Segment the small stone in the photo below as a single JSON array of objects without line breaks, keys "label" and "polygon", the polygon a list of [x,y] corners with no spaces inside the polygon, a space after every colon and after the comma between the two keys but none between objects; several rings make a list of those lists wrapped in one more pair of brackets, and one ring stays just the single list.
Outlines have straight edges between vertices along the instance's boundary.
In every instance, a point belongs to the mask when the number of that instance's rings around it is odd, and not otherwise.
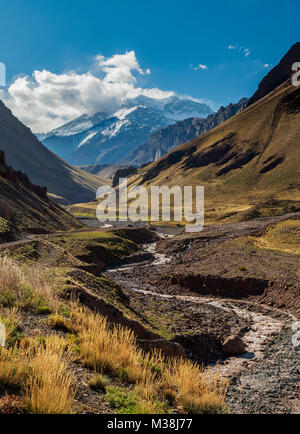
[{"label": "small stone", "polygon": [[238,336],[237,335],[233,335],[226,338],[222,345],[222,351],[227,354],[232,355],[238,355],[242,354],[246,352],[246,348],[245,344],[242,339]]}]

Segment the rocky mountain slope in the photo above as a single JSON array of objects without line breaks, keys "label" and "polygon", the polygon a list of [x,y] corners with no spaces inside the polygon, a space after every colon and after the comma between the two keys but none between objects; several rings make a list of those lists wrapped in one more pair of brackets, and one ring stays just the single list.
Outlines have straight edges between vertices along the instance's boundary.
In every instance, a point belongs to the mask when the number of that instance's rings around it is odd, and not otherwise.
[{"label": "rocky mountain slope", "polygon": [[36,136],[31,133],[30,129],[23,125],[0,100],[0,149],[5,151],[7,163],[15,169],[26,173],[34,184],[47,186],[48,192],[60,198],[62,202],[69,203],[92,200],[95,196],[95,191],[104,181],[92,175],[71,166],[48,150],[45,146],[40,143]]},{"label": "rocky mountain slope", "polygon": [[159,159],[176,147],[208,131],[233,116],[247,105],[248,100],[244,98],[235,104],[230,104],[226,107],[222,107],[215,113],[210,115],[206,118],[190,118],[176,123],[158,131],[151,135],[148,141],[128,156],[121,161],[127,164],[132,164],[138,167],[146,163],[149,163]]},{"label": "rocky mountain slope", "polygon": [[300,43],[298,42],[293,45],[286,55],[282,58],[278,65],[276,65],[262,81],[259,85],[257,90],[248,103],[249,106],[265,96],[275,88],[283,83],[290,78],[291,72],[291,67],[294,62],[300,62]]},{"label": "rocky mountain slope", "polygon": [[120,109],[111,114],[97,113],[92,116],[84,115],[47,134],[38,136],[50,150],[74,165],[117,164],[124,158],[138,147],[147,141],[151,134],[159,129],[174,123],[178,120],[197,115],[206,115],[213,112],[207,105],[187,99],[172,97],[161,100],[141,96],[136,98],[127,100]]},{"label": "rocky mountain slope", "polygon": [[[131,183],[149,186],[155,184],[204,185],[207,215],[222,210],[229,215],[233,215],[239,210],[246,210],[255,204],[268,200],[296,200],[300,198],[299,172],[300,154],[300,87],[294,87],[289,79],[278,86],[276,79],[270,93],[252,104],[240,113],[222,124],[199,137],[177,148],[159,160],[142,169],[131,179]],[[298,57],[293,47],[288,55],[291,65]]]},{"label": "rocky mountain slope", "polygon": [[58,205],[51,201],[47,195],[47,188],[32,184],[27,175],[19,171],[14,171],[11,167],[6,164],[4,151],[0,150],[0,243],[12,240],[24,233],[46,233],[55,230],[61,230],[79,227],[78,222]]}]

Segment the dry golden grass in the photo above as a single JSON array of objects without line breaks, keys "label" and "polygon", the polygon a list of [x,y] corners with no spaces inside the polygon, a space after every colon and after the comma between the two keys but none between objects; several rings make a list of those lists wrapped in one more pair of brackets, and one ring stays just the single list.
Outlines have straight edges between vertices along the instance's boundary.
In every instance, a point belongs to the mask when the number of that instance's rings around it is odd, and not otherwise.
[{"label": "dry golden grass", "polygon": [[300,219],[296,220],[291,219],[280,222],[272,226],[267,230],[265,234],[260,237],[255,238],[255,242],[259,247],[272,250],[276,250],[287,253],[296,254],[300,254]]},{"label": "dry golden grass", "polygon": [[13,348],[0,348],[0,386],[4,387],[15,388],[20,389],[23,385],[26,380],[28,372],[27,366],[24,362],[20,356],[19,350],[15,347]]},{"label": "dry golden grass", "polygon": [[56,336],[49,336],[45,340],[25,338],[20,344],[20,346],[15,345],[13,348],[0,348],[0,386],[5,387],[14,388],[22,390],[25,394],[26,398],[26,407],[29,413],[44,414],[67,414],[73,412],[74,399],[75,391],[74,384],[69,367],[73,359],[72,353],[67,351],[67,344],[65,340]]},{"label": "dry golden grass", "polygon": [[60,330],[69,333],[73,333],[74,331],[74,329],[71,322],[67,319],[63,317],[63,316],[56,313],[49,317],[49,323],[50,327],[56,330]]},{"label": "dry golden grass", "polygon": [[[79,357],[82,363],[95,372],[96,378],[106,372],[119,379],[126,387],[130,385],[131,394],[127,399],[123,392],[111,390],[111,395],[115,395],[118,402],[123,400],[128,408],[118,408],[120,412],[154,413],[168,412],[167,401],[174,407],[192,413],[220,413],[226,411],[225,398],[228,383],[202,370],[197,364],[185,359],[167,359],[158,351],[146,353],[137,346],[135,335],[131,330],[118,326],[112,326],[104,317],[72,303],[70,318],[66,319],[57,312],[50,317],[52,327],[75,333],[73,341],[56,335],[52,336],[20,339],[12,348],[2,348],[0,352],[0,384],[21,388],[26,397],[27,410],[32,413],[47,414],[65,414],[74,412],[74,399],[75,393],[74,380],[71,374],[70,364]],[[42,282],[43,273],[27,271],[8,259],[0,258],[1,291],[8,289],[20,311],[28,306],[24,301],[24,293],[20,292],[20,285],[30,284],[35,297],[43,297],[54,310],[60,303],[53,294],[51,284]],[[14,308],[6,308],[6,316],[10,317],[11,325],[7,332],[12,333],[18,323],[19,311]]]},{"label": "dry golden grass", "polygon": [[46,277],[42,269],[38,266],[22,267],[10,257],[5,256],[0,258],[0,306],[11,307],[18,307],[22,309],[36,309],[47,304],[51,309],[56,310],[60,302],[53,291],[51,282]]},{"label": "dry golden grass", "polygon": [[228,386],[226,381],[215,375],[210,375],[209,370],[203,370],[195,363],[189,360],[183,359],[173,359],[166,365],[163,378],[163,387],[170,395],[170,390],[177,393],[177,400],[187,412],[196,413],[206,413],[223,412],[225,409],[225,398]]},{"label": "dry golden grass", "polygon": [[225,404],[225,397],[228,385],[226,381],[214,376],[210,377],[209,372],[201,369],[197,364],[185,359],[175,359],[166,360],[159,351],[152,354],[146,354],[137,347],[134,335],[130,330],[119,327],[110,328],[106,319],[97,314],[89,312],[84,309],[74,308],[73,313],[73,319],[76,324],[80,346],[81,359],[85,365],[94,370],[101,373],[105,371],[117,376],[126,381],[135,384],[134,392],[140,397],[139,403],[143,406],[143,411],[156,408],[158,399],[162,396],[173,394],[174,400],[187,411],[193,413],[218,413],[226,411]]},{"label": "dry golden grass", "polygon": [[26,390],[26,395],[29,411],[38,414],[69,414],[73,412],[74,398],[75,394],[74,381],[70,372],[70,365],[73,360],[71,353],[67,351],[67,345],[65,340],[56,336],[50,336],[45,339],[45,342],[32,341],[30,345],[25,350],[25,358],[27,358],[30,366],[30,374]]},{"label": "dry golden grass", "polygon": [[19,308],[14,307],[12,308],[5,308],[0,310],[0,320],[5,326],[5,334],[6,342],[10,340],[19,326],[21,315],[18,309]]}]

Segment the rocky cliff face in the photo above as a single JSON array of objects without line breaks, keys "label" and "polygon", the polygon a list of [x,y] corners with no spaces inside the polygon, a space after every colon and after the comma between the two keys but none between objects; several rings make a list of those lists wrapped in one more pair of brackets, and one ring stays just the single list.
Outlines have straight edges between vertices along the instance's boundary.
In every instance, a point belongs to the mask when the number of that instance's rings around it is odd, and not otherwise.
[{"label": "rocky cliff face", "polygon": [[296,62],[300,62],[300,42],[295,43],[281,60],[278,65],[276,65],[260,83],[257,90],[253,96],[249,99],[248,106],[249,106],[265,96],[277,87],[286,81],[291,77],[292,73],[292,65]]},{"label": "rocky cliff face", "polygon": [[11,167],[6,164],[5,152],[0,149],[0,243],[11,241],[21,238],[27,233],[33,234],[44,233],[49,233],[54,231],[80,227],[80,224],[62,208],[50,200],[47,195],[47,188],[36,185],[31,182],[28,176],[20,171],[16,171]]},{"label": "rocky cliff face", "polygon": [[216,113],[209,115],[206,119],[198,118],[192,118],[180,121],[151,135],[151,136],[147,143],[139,148],[125,159],[121,162],[130,163],[137,167],[157,160],[169,152],[176,147],[195,138],[206,132],[230,118],[247,106],[248,99],[244,98],[236,104],[230,104],[226,107],[221,107]]},{"label": "rocky cliff face", "polygon": [[47,194],[47,187],[43,187],[36,185],[32,184],[27,175],[20,171],[16,171],[11,167],[6,165],[5,152],[0,149],[0,175],[7,180],[17,187],[21,184],[26,188],[30,190],[44,200],[48,202],[49,200]]}]

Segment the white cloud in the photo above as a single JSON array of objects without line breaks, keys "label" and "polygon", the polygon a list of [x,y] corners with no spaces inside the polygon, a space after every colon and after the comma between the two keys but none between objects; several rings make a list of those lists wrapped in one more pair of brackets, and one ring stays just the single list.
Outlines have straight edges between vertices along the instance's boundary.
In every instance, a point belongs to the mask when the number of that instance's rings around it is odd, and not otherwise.
[{"label": "white cloud", "polygon": [[269,63],[265,64],[264,63],[263,68],[267,69],[271,69],[273,66],[273,64],[267,64]]},{"label": "white cloud", "polygon": [[96,57],[96,69],[82,74],[72,71],[60,74],[56,74],[46,70],[34,71],[32,75],[17,78],[8,88],[5,93],[1,92],[0,97],[20,120],[30,127],[35,132],[46,132],[59,126],[85,113],[92,114],[100,111],[111,113],[119,108],[123,101],[128,98],[132,98],[142,95],[159,99],[174,95],[174,92],[164,91],[157,88],[142,88],[137,85],[137,75],[147,75],[151,73],[150,69],[143,70],[138,63],[134,50],[123,54],[115,54],[110,58],[106,58],[100,55]]},{"label": "white cloud", "polygon": [[190,65],[190,66],[194,71],[203,70],[207,70],[208,68],[208,66],[204,64],[200,64],[196,66]]},{"label": "white cloud", "polygon": [[228,45],[228,50],[237,50],[241,52],[243,52],[244,56],[247,57],[251,54],[251,52],[248,48],[241,46],[237,45],[233,45],[232,44]]}]

